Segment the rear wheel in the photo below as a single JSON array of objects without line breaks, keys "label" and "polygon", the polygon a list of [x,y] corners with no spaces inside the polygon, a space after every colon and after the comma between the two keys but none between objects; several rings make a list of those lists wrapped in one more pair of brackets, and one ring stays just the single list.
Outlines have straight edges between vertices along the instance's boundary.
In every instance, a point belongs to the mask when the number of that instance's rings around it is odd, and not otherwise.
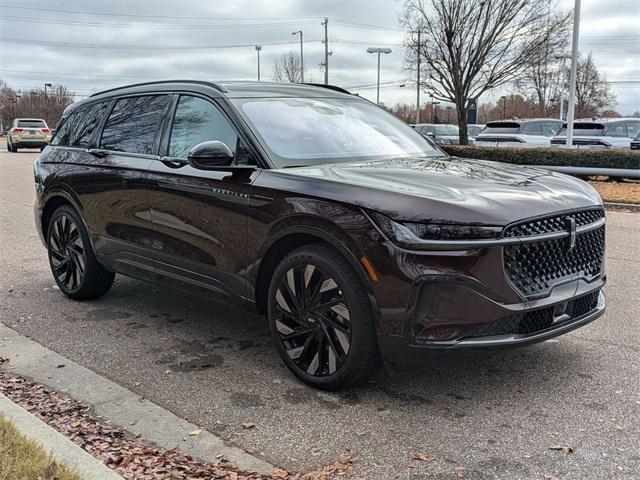
[{"label": "rear wheel", "polygon": [[47,243],[50,266],[55,280],[58,286],[63,293],[71,298],[79,300],[96,298],[107,292],[113,283],[115,275],[105,269],[97,260],[91,246],[87,232],[77,212],[69,206],[63,205],[54,212],[50,221],[47,233]]},{"label": "rear wheel", "polygon": [[329,247],[321,245],[311,245],[297,249],[285,257],[276,268],[272,278],[269,293],[268,313],[271,332],[279,353],[287,366],[301,380],[314,387],[329,390],[342,388],[365,380],[377,369],[379,362],[376,334],[371,307],[365,288],[351,265],[337,252]]}]

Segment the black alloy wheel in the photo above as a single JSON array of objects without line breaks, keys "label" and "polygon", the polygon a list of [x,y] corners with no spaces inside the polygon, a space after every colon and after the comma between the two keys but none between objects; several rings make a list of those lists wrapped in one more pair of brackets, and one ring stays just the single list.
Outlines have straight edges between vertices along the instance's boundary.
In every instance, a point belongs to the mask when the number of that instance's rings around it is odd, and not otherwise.
[{"label": "black alloy wheel", "polygon": [[92,299],[100,296],[107,292],[114,282],[115,274],[105,269],[98,261],[92,249],[88,233],[77,211],[68,205],[62,205],[54,212],[49,222],[46,232],[49,262],[55,281],[62,292],[69,297],[78,300]]},{"label": "black alloy wheel", "polygon": [[366,290],[360,278],[351,265],[341,254],[329,246],[315,244],[298,248],[283,258],[277,266],[272,277],[268,300],[268,313],[271,332],[280,356],[291,371],[304,382],[317,388],[335,390],[364,381],[378,368],[380,359],[371,304]]},{"label": "black alloy wheel", "polygon": [[349,351],[351,342],[351,314],[342,292],[334,279],[312,264],[292,266],[281,280],[276,293],[278,316],[275,321],[281,341],[287,354],[300,369],[313,376],[325,376],[334,374],[343,363]]},{"label": "black alloy wheel", "polygon": [[53,271],[55,277],[58,282],[62,284],[70,291],[76,290],[81,284],[84,278],[85,270],[87,261],[85,247],[78,226],[72,218],[66,214],[62,214],[56,218],[51,227],[51,231],[49,239],[49,246]]}]

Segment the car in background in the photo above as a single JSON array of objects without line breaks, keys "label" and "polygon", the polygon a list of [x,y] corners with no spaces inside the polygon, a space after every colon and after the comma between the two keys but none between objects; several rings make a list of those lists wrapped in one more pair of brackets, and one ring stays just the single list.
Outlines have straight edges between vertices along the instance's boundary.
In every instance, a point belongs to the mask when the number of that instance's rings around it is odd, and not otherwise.
[{"label": "car in background", "polygon": [[417,124],[412,125],[415,130],[422,135],[433,140],[437,145],[452,145],[459,144],[459,129],[457,125],[447,124]]},{"label": "car in background", "polygon": [[638,133],[638,134],[633,141],[632,141],[630,146],[631,150],[640,150],[640,133]]},{"label": "car in background", "polygon": [[468,130],[468,134],[469,138],[475,138],[476,137],[484,130],[485,126],[484,124],[470,124],[467,126]]},{"label": "car in background", "polygon": [[[582,148],[616,148],[629,149],[634,138],[636,138],[640,132],[640,118],[608,118],[597,119],[580,120],[574,121],[574,130],[572,143],[573,147]],[[561,131],[551,141],[551,145],[561,147],[566,146],[566,122]]]},{"label": "car in background", "polygon": [[555,119],[514,119],[488,122],[482,132],[475,137],[474,144],[478,146],[497,147],[549,147],[551,138],[559,132],[563,124],[562,121]]},{"label": "car in background", "polygon": [[26,118],[16,118],[13,123],[13,127],[8,131],[7,140],[7,150],[11,152],[17,152],[19,148],[38,148],[42,151],[49,143],[51,139],[51,131],[44,120],[40,119]]}]

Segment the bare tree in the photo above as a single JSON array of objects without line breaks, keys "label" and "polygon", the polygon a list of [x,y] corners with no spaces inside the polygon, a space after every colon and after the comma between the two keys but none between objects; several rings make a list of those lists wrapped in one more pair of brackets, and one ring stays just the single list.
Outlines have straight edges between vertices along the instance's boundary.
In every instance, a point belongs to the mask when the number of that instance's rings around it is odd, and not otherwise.
[{"label": "bare tree", "polygon": [[[468,144],[467,121],[468,100],[479,97],[482,93],[511,81],[524,70],[529,59],[544,48],[547,17],[546,12],[547,0],[406,0],[402,23],[407,31],[406,43],[409,50],[418,51],[427,71],[425,86],[432,91],[435,97],[443,101],[453,102],[456,106],[461,144]],[[417,31],[421,31],[421,44],[417,45]]]},{"label": "bare tree", "polygon": [[616,96],[611,90],[604,76],[598,70],[595,64],[591,52],[585,57],[581,55],[578,59],[576,82],[576,118],[583,117],[590,117],[600,114],[602,110],[611,108],[616,105]]},{"label": "bare tree", "polygon": [[[516,81],[516,85],[523,95],[532,96],[537,104],[537,114],[541,117],[549,116],[550,112],[557,104],[563,89],[561,72],[565,65],[562,59],[568,47],[570,36],[570,26],[572,18],[571,12],[562,12],[554,15],[548,14],[543,37],[543,44],[526,59],[526,64],[521,76]],[[558,8],[556,3],[553,8],[556,12]]]},{"label": "bare tree", "polygon": [[286,83],[299,83],[301,80],[301,66],[300,55],[292,51],[289,52],[278,57],[274,63],[273,70],[273,79],[276,81]]},{"label": "bare tree", "polygon": [[52,127],[56,126],[60,119],[64,110],[73,101],[73,94],[65,87],[61,85],[55,85],[47,90],[47,94],[41,89],[32,89],[23,91],[19,93],[7,85],[6,82],[0,81],[0,113],[4,128],[8,128],[15,118],[27,117],[42,118]]}]

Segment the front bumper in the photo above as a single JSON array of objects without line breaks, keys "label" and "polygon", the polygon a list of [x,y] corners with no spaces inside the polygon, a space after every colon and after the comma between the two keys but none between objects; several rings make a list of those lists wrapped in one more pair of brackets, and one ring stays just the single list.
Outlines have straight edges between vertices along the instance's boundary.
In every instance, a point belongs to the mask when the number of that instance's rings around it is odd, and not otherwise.
[{"label": "front bumper", "polygon": [[[570,298],[564,298],[561,302],[547,303],[544,307],[526,308],[527,304],[504,306],[497,306],[498,310],[511,311],[517,311],[521,318],[528,314],[541,312],[576,302],[593,295],[598,297],[594,307],[575,316],[561,316],[547,327],[527,333],[507,333],[495,335],[487,335],[473,336],[474,328],[467,330],[468,336],[463,335],[453,340],[417,342],[406,335],[384,335],[379,338],[380,350],[384,357],[394,362],[407,363],[418,363],[427,358],[435,351],[455,351],[481,349],[512,348],[520,347],[544,341],[572,331],[593,321],[603,315],[606,307],[605,293],[601,290],[605,279],[601,279],[596,289],[582,293],[578,296]],[[485,325],[491,325],[500,321],[500,317],[489,321]],[[470,312],[474,309],[474,305],[469,305]],[[495,311],[488,314],[495,315]],[[483,310],[482,314],[489,313]]]}]

